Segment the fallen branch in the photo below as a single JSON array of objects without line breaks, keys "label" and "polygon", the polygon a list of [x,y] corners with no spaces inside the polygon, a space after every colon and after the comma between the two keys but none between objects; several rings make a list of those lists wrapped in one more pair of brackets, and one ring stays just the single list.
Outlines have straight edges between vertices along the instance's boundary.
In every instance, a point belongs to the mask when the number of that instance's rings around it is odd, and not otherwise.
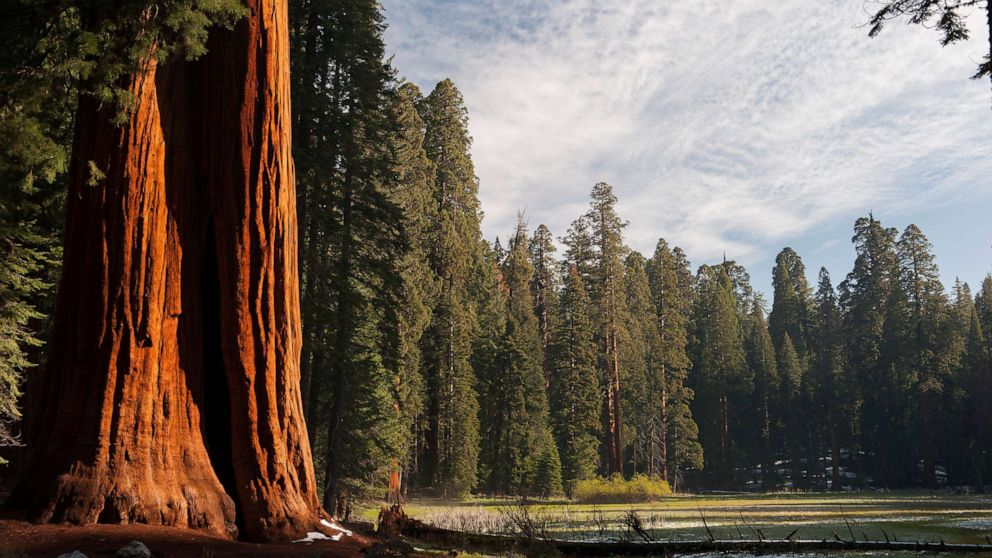
[{"label": "fallen branch", "polygon": [[459,548],[501,552],[525,551],[539,547],[545,551],[552,550],[564,556],[634,556],[729,552],[756,553],[787,553],[807,551],[892,551],[966,553],[987,553],[992,549],[992,545],[939,543],[918,541],[912,542],[843,540],[834,532],[835,540],[786,539],[768,540],[722,540],[716,539],[692,541],[673,540],[665,541],[625,541],[615,542],[577,541],[550,539],[528,539],[518,536],[496,535],[453,531],[430,527],[418,522],[411,522],[403,531],[404,536],[425,542]]}]

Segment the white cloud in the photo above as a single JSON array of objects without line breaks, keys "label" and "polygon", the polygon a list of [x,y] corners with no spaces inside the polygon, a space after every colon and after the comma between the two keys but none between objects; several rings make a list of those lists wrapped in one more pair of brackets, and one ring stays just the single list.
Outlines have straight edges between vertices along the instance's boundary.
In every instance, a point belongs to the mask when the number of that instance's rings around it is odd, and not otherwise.
[{"label": "white cloud", "polygon": [[526,208],[530,224],[547,223],[559,237],[584,207],[592,184],[603,179],[616,187],[631,247],[648,253],[662,234],[699,262],[726,254],[744,261],[764,261],[789,239],[812,234],[826,222],[885,205],[906,212],[954,195],[992,191],[992,158],[984,153],[992,143],[989,83],[968,81],[988,42],[977,13],[971,42],[941,49],[935,31],[894,22],[876,39],[867,38],[868,6],[861,1],[754,0],[667,2],[657,0],[544,2],[521,0],[466,2],[431,0],[386,0],[387,46],[400,73],[427,89],[436,81],[450,76],[462,91],[468,106],[488,237],[509,232],[518,209]]}]

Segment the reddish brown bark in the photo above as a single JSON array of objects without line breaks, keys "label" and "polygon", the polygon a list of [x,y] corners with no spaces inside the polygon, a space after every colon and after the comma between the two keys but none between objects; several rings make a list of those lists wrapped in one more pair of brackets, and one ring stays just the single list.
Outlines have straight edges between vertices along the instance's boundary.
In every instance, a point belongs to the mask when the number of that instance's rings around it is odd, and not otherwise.
[{"label": "reddish brown bark", "polygon": [[668,442],[667,438],[669,425],[668,408],[668,397],[666,384],[666,376],[664,367],[662,367],[661,377],[662,379],[662,388],[660,402],[660,414],[661,418],[660,422],[662,433],[659,438],[659,467],[660,478],[666,482],[669,480],[668,463]]},{"label": "reddish brown bark", "polygon": [[[128,85],[137,100],[128,122],[120,128],[109,123],[111,114],[86,97],[80,100],[69,190],[66,246],[50,356],[40,398],[31,473],[12,497],[39,521],[75,523],[140,523],[188,526],[252,540],[294,539],[317,527],[320,513],[299,387],[300,320],[298,299],[295,194],[290,142],[287,5],[284,0],[248,0],[249,15],[232,31],[212,31],[208,54],[197,63],[145,64]],[[96,184],[89,184],[93,164],[106,176]]]},{"label": "reddish brown bark", "polygon": [[620,377],[617,334],[614,329],[607,333],[606,345],[607,359],[606,390],[607,424],[607,468],[609,475],[623,472],[623,462],[622,455],[623,451],[622,438],[621,406],[620,395]]}]

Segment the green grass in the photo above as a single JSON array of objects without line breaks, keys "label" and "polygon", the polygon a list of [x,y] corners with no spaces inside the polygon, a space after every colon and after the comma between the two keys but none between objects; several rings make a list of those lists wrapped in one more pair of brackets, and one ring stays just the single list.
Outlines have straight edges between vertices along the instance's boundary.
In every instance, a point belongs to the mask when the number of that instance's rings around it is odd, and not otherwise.
[{"label": "green grass", "polygon": [[[524,516],[550,536],[573,539],[618,539],[628,536],[625,519],[632,511],[655,540],[684,540],[708,538],[703,519],[717,539],[755,538],[758,530],[767,538],[782,538],[797,529],[796,539],[832,539],[835,533],[842,538],[884,539],[884,533],[901,541],[926,540],[959,543],[986,543],[992,534],[992,495],[954,495],[941,492],[904,491],[900,492],[824,494],[780,493],[722,496],[672,496],[656,502],[625,504],[578,504],[562,500],[535,502],[522,507],[514,499],[474,498],[463,501],[413,500],[405,506],[407,514],[439,527],[461,530],[488,532],[513,532],[514,518]],[[368,518],[374,520],[378,510],[370,508],[364,512]]]}]

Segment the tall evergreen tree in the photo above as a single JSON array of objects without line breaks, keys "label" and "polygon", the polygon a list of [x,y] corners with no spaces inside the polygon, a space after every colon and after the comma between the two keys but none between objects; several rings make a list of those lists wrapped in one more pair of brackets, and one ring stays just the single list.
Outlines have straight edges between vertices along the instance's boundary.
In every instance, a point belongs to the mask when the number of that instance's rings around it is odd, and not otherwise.
[{"label": "tall evergreen tree", "polygon": [[780,381],[780,388],[778,396],[779,424],[783,437],[783,448],[790,461],[793,482],[797,483],[801,480],[802,468],[800,460],[803,455],[805,429],[802,423],[804,375],[802,364],[792,342],[791,336],[785,332],[778,348],[776,359]]},{"label": "tall evergreen tree", "polygon": [[[542,364],[543,360],[539,322],[534,312],[534,301],[530,287],[534,269],[529,260],[528,237],[524,223],[520,217],[515,233],[511,236],[506,257],[502,265],[502,275],[505,292],[505,330],[498,350],[497,365],[487,377],[487,388],[483,415],[493,421],[484,445],[493,449],[487,453],[489,477],[487,484],[490,490],[499,493],[530,494],[551,490],[560,492],[560,486],[537,486],[538,465],[544,458],[543,468],[555,467],[550,457],[548,409]],[[546,481],[551,482],[549,475],[560,478],[560,474],[547,469],[543,473]]]},{"label": "tall evergreen tree", "polygon": [[20,420],[19,400],[26,378],[40,375],[44,352],[41,347],[48,334],[61,257],[61,235],[70,143],[73,129],[79,55],[71,50],[71,39],[79,24],[75,10],[52,10],[43,3],[0,6],[0,446],[22,444],[18,431],[28,430]]},{"label": "tall evergreen tree", "polygon": [[595,330],[592,318],[592,305],[587,292],[585,282],[574,263],[566,271],[550,353],[552,370],[550,391],[551,399],[552,423],[561,459],[562,474],[566,487],[570,489],[575,481],[587,479],[595,475],[599,458],[599,450],[602,427],[600,420],[601,401],[599,391],[600,383],[598,365],[599,353],[595,338]]},{"label": "tall evergreen tree", "polygon": [[785,334],[789,335],[800,359],[805,360],[808,352],[810,315],[812,303],[804,265],[798,254],[790,248],[784,248],[777,256],[772,275],[774,295],[772,309],[768,317],[768,326],[774,343],[780,345]]},{"label": "tall evergreen tree", "polygon": [[691,311],[693,278],[685,254],[678,248],[670,249],[665,239],[659,239],[654,253],[647,265],[648,279],[659,332],[659,336],[656,359],[663,379],[656,416],[660,424],[660,434],[655,441],[660,477],[675,482],[678,469],[702,469],[702,449],[697,439],[698,428],[690,413],[694,392],[685,384],[691,364],[687,352],[689,319]]},{"label": "tall evergreen tree", "polygon": [[775,478],[772,466],[780,438],[777,412],[782,408],[779,404],[780,381],[775,350],[765,317],[765,312],[760,303],[755,303],[745,325],[745,346],[749,370],[753,377],[752,405],[754,421],[754,431],[758,434],[755,438],[750,453],[754,462],[760,465],[761,471],[760,481],[763,489],[769,489],[774,486]]},{"label": "tall evergreen tree", "polygon": [[620,367],[620,336],[623,318],[625,314],[623,290],[623,260],[627,250],[623,243],[622,231],[626,223],[621,221],[615,210],[616,198],[610,185],[602,182],[595,185],[591,194],[590,208],[582,218],[586,222],[592,247],[591,296],[596,313],[595,322],[601,324],[598,337],[601,348],[602,391],[603,395],[605,468],[607,475],[622,473],[623,457],[623,430],[621,392],[622,373]]},{"label": "tall evergreen tree", "polygon": [[981,287],[975,297],[975,308],[982,331],[984,335],[984,345],[992,350],[992,272],[983,279]]},{"label": "tall evergreen tree", "polygon": [[394,272],[402,281],[402,302],[387,313],[391,320],[389,326],[396,339],[386,357],[392,361],[386,366],[396,370],[395,395],[406,431],[407,454],[400,464],[410,477],[419,473],[420,464],[417,460],[423,443],[425,399],[421,342],[423,334],[429,323],[433,305],[438,293],[438,285],[427,260],[429,217],[433,208],[431,195],[435,170],[424,149],[424,124],[415,107],[423,100],[419,88],[406,82],[400,86],[393,97],[392,114],[394,128],[392,144],[396,181],[390,192],[391,197],[402,211],[409,248],[406,254],[396,262]]},{"label": "tall evergreen tree", "polygon": [[738,313],[738,298],[735,294],[734,284],[725,265],[701,266],[697,274],[698,291],[694,314],[693,379],[698,402],[695,415],[700,418],[700,437],[707,454],[707,467],[715,484],[726,485],[733,481],[733,469],[739,460],[738,434],[741,429],[741,410],[746,404],[743,399],[752,391],[752,379],[746,365],[742,330]]},{"label": "tall evergreen tree", "polygon": [[[81,524],[105,521],[191,526],[233,538],[236,515],[242,537],[259,541],[297,538],[319,524],[319,507],[299,388],[300,315],[298,297],[296,212],[291,151],[287,11],[286,2],[44,3],[52,15],[78,19],[80,88],[67,203],[67,233],[55,322],[37,414],[40,424],[31,473],[15,498],[38,520]],[[242,17],[236,31],[218,29],[217,24],[230,26]]]},{"label": "tall evergreen tree", "polygon": [[923,457],[923,482],[934,488],[937,482],[935,469],[938,456],[938,423],[941,412],[940,403],[955,363],[948,343],[952,338],[948,313],[948,302],[932,252],[932,246],[917,225],[910,225],[903,232],[897,244],[899,300],[904,303],[904,318],[893,324],[899,338],[892,343],[901,349],[899,356],[893,356],[889,361],[895,368],[906,367],[901,375],[912,389],[912,414],[915,424],[917,454]]},{"label": "tall evergreen tree", "polygon": [[388,467],[405,457],[408,441],[395,385],[400,373],[398,360],[387,356],[399,343],[392,310],[404,304],[404,284],[396,269],[410,248],[404,215],[396,197],[399,169],[392,146],[394,140],[392,70],[385,61],[382,34],[385,26],[378,2],[367,0],[340,0],[325,4],[304,0],[294,5],[295,79],[298,112],[294,129],[299,176],[299,195],[303,298],[307,343],[303,357],[310,404],[311,430],[327,429],[323,441],[324,507],[343,515],[342,497],[377,479],[388,478]]},{"label": "tall evergreen tree", "polygon": [[839,301],[844,318],[845,344],[851,376],[857,378],[862,398],[861,426],[860,430],[861,446],[869,452],[868,474],[878,477],[883,474],[884,462],[899,449],[899,444],[892,439],[898,430],[888,423],[889,410],[900,397],[895,394],[899,386],[893,384],[882,359],[883,335],[886,326],[890,295],[898,278],[898,268],[895,250],[896,230],[884,227],[870,215],[856,220],[853,241],[857,257],[853,269],[841,284]]},{"label": "tall evergreen tree", "polygon": [[620,331],[619,363],[623,376],[622,406],[627,412],[624,434],[624,444],[629,465],[626,469],[633,473],[659,474],[663,468],[658,450],[659,441],[664,435],[661,406],[666,397],[664,370],[661,364],[660,335],[657,318],[648,283],[645,258],[638,252],[633,251],[625,258],[624,285],[624,317]]},{"label": "tall evergreen tree", "polygon": [[811,365],[810,374],[816,387],[815,394],[815,411],[825,417],[826,436],[831,458],[831,491],[841,491],[840,460],[841,444],[849,444],[856,428],[859,397],[856,380],[852,375],[851,369],[845,366],[845,357],[843,343],[843,325],[837,298],[827,270],[821,267],[815,299],[815,309],[812,321],[811,352]]},{"label": "tall evergreen tree", "polygon": [[429,263],[438,280],[440,292],[424,340],[424,372],[428,389],[428,415],[424,461],[426,477],[422,480],[446,495],[463,494],[475,485],[479,439],[478,405],[475,373],[472,367],[473,338],[478,334],[478,302],[470,288],[473,278],[491,268],[495,261],[483,259],[477,181],[470,155],[471,139],[468,133],[468,117],[461,94],[450,80],[441,81],[419,107],[421,116],[425,123],[425,149],[436,170],[432,196],[431,224],[426,241]]},{"label": "tall evergreen tree", "polygon": [[534,311],[537,316],[542,349],[542,367],[544,371],[546,387],[550,385],[550,363],[548,359],[548,352],[551,335],[555,328],[553,321],[555,316],[559,289],[558,266],[554,258],[555,247],[553,237],[549,229],[543,224],[538,226],[530,240],[529,249],[531,264],[535,270],[531,283],[531,289],[534,300]]}]

